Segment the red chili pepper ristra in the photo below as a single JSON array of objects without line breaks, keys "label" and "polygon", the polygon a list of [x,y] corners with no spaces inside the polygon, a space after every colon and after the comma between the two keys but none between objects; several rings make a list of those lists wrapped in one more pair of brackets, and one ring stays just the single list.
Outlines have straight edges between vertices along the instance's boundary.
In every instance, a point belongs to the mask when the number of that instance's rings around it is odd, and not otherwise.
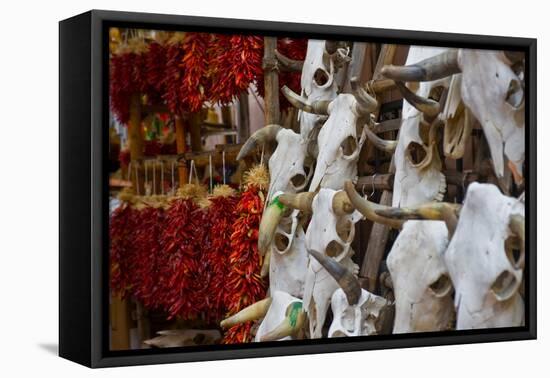
[{"label": "red chili pepper ristra", "polygon": [[109,225],[110,243],[110,288],[115,293],[125,297],[130,293],[133,255],[135,253],[133,241],[133,236],[136,223],[135,210],[128,203],[124,203],[115,210],[111,216]]},{"label": "red chili pepper ristra", "polygon": [[[246,307],[264,298],[266,294],[266,286],[260,275],[261,267],[260,256],[257,249],[258,235],[258,230],[263,209],[263,196],[260,196],[259,186],[249,185],[242,195],[236,207],[238,217],[233,226],[233,231],[230,238],[231,250],[229,257],[230,267],[226,284],[225,304],[228,310],[228,315],[234,314]],[[225,335],[221,343],[239,343],[252,341],[250,332],[252,321],[232,327]]]}]

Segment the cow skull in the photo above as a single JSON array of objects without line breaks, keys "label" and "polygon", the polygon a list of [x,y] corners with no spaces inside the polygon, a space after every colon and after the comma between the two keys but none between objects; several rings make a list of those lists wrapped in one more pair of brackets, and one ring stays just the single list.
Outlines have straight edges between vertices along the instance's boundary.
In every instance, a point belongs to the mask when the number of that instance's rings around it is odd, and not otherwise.
[{"label": "cow skull", "polygon": [[524,86],[522,78],[514,71],[513,66],[523,59],[523,55],[508,52],[481,50],[461,49],[451,50],[404,67],[387,66],[382,69],[382,73],[387,77],[400,81],[432,81],[462,72],[461,92],[464,103],[478,120],[482,127],[490,148],[495,174],[501,179],[504,175],[504,155],[508,160],[508,165],[514,175],[515,182],[521,182],[523,178],[522,168],[525,152],[524,140],[525,131]]},{"label": "cow skull", "polygon": [[[524,303],[519,291],[523,277],[524,257],[524,204],[517,199],[503,195],[495,185],[473,183],[469,186],[454,235],[445,254],[445,261],[456,290],[455,303],[457,310],[457,329],[489,328],[521,326],[524,322]],[[519,250],[519,256],[515,259],[513,249]]]},{"label": "cow skull", "polygon": [[[327,189],[320,189],[318,193],[285,194],[280,196],[280,201],[286,206],[311,213],[312,217],[306,232],[306,250],[311,251],[317,251],[341,263],[347,269],[356,274],[358,270],[357,265],[350,259],[354,252],[351,247],[355,231],[355,223],[362,218],[359,212],[354,210],[344,192]],[[309,316],[309,327],[311,338],[322,338],[322,330],[332,295],[340,286],[323,267],[320,263],[313,259],[309,259],[305,281],[304,296],[304,307]]]},{"label": "cow skull", "polygon": [[[307,51],[303,66],[301,80],[302,96],[310,101],[329,101],[335,98],[338,92],[338,84],[335,76],[345,61],[349,59],[349,49],[339,48],[336,42],[310,39],[308,43]],[[320,128],[326,119],[327,116],[308,113],[301,110],[299,114],[300,132],[304,140],[308,141],[308,145],[315,151],[317,143],[317,133]],[[314,157],[316,152],[311,152]]]},{"label": "cow skull", "polygon": [[[402,121],[397,146],[394,157],[395,167],[395,176],[392,203],[394,207],[407,206],[412,206],[436,200],[441,201],[446,190],[446,182],[445,177],[441,171],[442,166],[438,150],[438,129],[441,125],[440,120],[436,117],[440,108],[439,103],[432,100],[424,100],[430,96],[439,96],[443,89],[448,87],[448,79],[420,83],[415,93],[408,89],[401,82],[396,83],[407,101],[403,102]],[[412,46],[406,64],[413,64],[421,60],[441,53],[445,49],[437,48]]]},{"label": "cow skull", "polygon": [[[454,311],[452,297],[452,285],[442,257],[448,243],[448,231],[444,222],[438,221],[425,222],[413,221],[407,221],[402,209],[396,209],[372,203],[360,197],[351,182],[346,182],[345,189],[352,204],[357,209],[368,219],[395,228],[402,228],[387,257],[387,264],[392,280],[395,298],[395,314],[394,333],[404,333],[428,331],[436,331],[448,329],[454,318]],[[454,214],[456,207],[440,204],[444,208],[444,212]],[[426,210],[421,207],[421,214]]]},{"label": "cow skull", "polygon": [[286,97],[293,105],[306,112],[321,115],[328,115],[329,117],[321,129],[317,137],[318,149],[317,162],[309,190],[316,191],[319,187],[337,190],[342,188],[344,181],[355,178],[357,174],[357,163],[362,145],[367,137],[363,126],[367,122],[371,112],[377,108],[376,100],[359,87],[356,80],[352,81],[354,94],[339,94],[333,101],[311,101],[296,94],[286,87],[282,89]]},{"label": "cow skull", "polygon": [[[455,288],[455,305],[457,312],[457,329],[489,328],[521,326],[524,321],[524,305],[519,290],[522,281],[525,255],[524,205],[521,200],[503,195],[495,185],[472,183],[468,188],[467,194],[457,222],[457,211],[441,211],[444,207],[451,208],[452,204],[441,204],[424,205],[422,211],[417,208],[409,209],[396,209],[389,211],[380,211],[381,215],[412,219],[440,219],[445,221],[452,237],[444,255],[444,260]],[[516,257],[514,250],[520,252]]]},{"label": "cow skull", "polygon": [[333,294],[331,300],[331,304],[333,315],[333,320],[329,329],[328,337],[340,337],[361,336],[377,334],[380,327],[377,323],[378,318],[381,312],[388,304],[384,298],[372,294],[361,288],[358,280],[354,275],[333,259],[314,251],[308,251],[331,275],[336,280],[340,287]]},{"label": "cow skull", "polygon": [[238,313],[222,321],[220,325],[222,328],[227,329],[244,322],[263,318],[256,332],[255,341],[258,342],[284,340],[289,340],[303,337],[303,330],[307,317],[302,308],[302,301],[285,292],[279,291],[273,291],[270,297],[264,299],[249,306]]}]

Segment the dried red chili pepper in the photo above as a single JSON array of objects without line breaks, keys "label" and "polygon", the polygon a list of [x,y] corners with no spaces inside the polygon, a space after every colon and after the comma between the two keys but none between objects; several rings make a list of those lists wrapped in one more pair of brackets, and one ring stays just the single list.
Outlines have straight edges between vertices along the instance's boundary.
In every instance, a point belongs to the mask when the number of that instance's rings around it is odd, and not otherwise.
[{"label": "dried red chili pepper", "polygon": [[[229,257],[230,268],[228,274],[226,284],[226,292],[224,296],[225,304],[228,310],[228,315],[234,314],[246,307],[264,298],[266,294],[266,285],[260,275],[261,267],[261,261],[257,248],[259,224],[263,210],[263,192],[260,196],[260,187],[250,184],[242,194],[236,206],[237,219],[233,225],[233,231],[230,238],[231,250]],[[234,327],[224,336],[223,343],[247,342],[251,341],[250,329],[251,323],[247,323]]]},{"label": "dried red chili pepper", "polygon": [[130,293],[131,285],[131,269],[133,257],[135,251],[133,247],[133,236],[136,223],[135,215],[136,211],[127,203],[123,203],[112,213],[109,224],[110,248],[110,288],[116,293],[124,297]]}]

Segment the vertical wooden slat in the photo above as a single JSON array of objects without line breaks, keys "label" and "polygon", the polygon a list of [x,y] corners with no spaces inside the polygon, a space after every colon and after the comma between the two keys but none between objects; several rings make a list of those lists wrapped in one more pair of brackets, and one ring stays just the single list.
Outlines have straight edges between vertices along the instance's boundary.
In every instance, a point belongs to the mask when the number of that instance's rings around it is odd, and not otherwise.
[{"label": "vertical wooden slat", "polygon": [[[186,152],[186,127],[184,119],[180,116],[176,116],[175,121],[176,137],[177,153],[182,154]],[[178,171],[179,183],[180,187],[188,182],[188,172],[187,167],[185,161],[180,160],[178,167]]]},{"label": "vertical wooden slat", "polygon": [[265,93],[264,97],[265,103],[265,120],[266,124],[279,124],[280,120],[279,89],[279,81],[277,67],[277,60],[275,55],[275,51],[277,43],[277,37],[264,37],[264,55],[263,59],[264,79],[264,83]]},{"label": "vertical wooden slat", "polygon": [[250,118],[249,111],[248,92],[243,92],[239,94],[238,102],[239,118],[237,128],[237,143],[244,143],[249,138],[250,134]]}]

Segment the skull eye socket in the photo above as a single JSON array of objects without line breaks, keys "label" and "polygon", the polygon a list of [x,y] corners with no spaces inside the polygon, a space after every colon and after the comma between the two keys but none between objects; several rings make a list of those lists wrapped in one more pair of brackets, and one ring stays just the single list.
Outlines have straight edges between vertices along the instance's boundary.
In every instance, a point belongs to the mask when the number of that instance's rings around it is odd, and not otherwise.
[{"label": "skull eye socket", "polygon": [[509,271],[503,271],[497,278],[492,285],[491,289],[499,301],[504,301],[509,299],[517,292],[520,283],[514,274]]},{"label": "skull eye socket", "polygon": [[452,288],[453,288],[452,283],[448,275],[446,274],[441,274],[436,281],[429,285],[430,290],[433,292],[436,297],[440,298],[445,296],[451,292]]},{"label": "skull eye socket", "polygon": [[506,97],[506,102],[510,105],[515,109],[520,108],[523,103],[524,99],[524,91],[520,81],[516,79],[511,79],[507,90]]},{"label": "skull eye socket", "polygon": [[330,79],[329,73],[325,70],[321,68],[318,68],[315,72],[313,78],[314,82],[320,87],[324,87],[325,86],[329,83]]},{"label": "skull eye socket", "polygon": [[426,158],[427,154],[426,150],[423,145],[422,145],[414,141],[409,143],[406,150],[406,155],[408,159],[411,163],[412,165],[417,166],[421,164],[424,160]]},{"label": "skull eye socket", "polygon": [[525,261],[524,251],[521,250],[520,246],[521,240],[515,236],[511,236],[506,239],[505,244],[506,257],[511,264],[515,269],[522,269],[524,266],[524,259]]},{"label": "skull eye socket", "polygon": [[357,147],[357,143],[356,139],[352,136],[351,135],[347,137],[346,137],[342,143],[341,142],[341,146],[344,156],[351,156],[356,151]]},{"label": "skull eye socket", "polygon": [[279,251],[284,251],[289,247],[290,243],[290,241],[288,237],[284,234],[280,233],[276,233],[274,240],[275,246]]},{"label": "skull eye socket", "polygon": [[295,188],[299,188],[305,185],[306,180],[306,176],[302,174],[296,174],[291,178],[291,182],[292,184]]},{"label": "skull eye socket", "polygon": [[331,240],[333,241],[329,242],[326,248],[326,254],[330,257],[336,257],[340,255],[343,251],[344,249],[342,245],[335,240]]}]

